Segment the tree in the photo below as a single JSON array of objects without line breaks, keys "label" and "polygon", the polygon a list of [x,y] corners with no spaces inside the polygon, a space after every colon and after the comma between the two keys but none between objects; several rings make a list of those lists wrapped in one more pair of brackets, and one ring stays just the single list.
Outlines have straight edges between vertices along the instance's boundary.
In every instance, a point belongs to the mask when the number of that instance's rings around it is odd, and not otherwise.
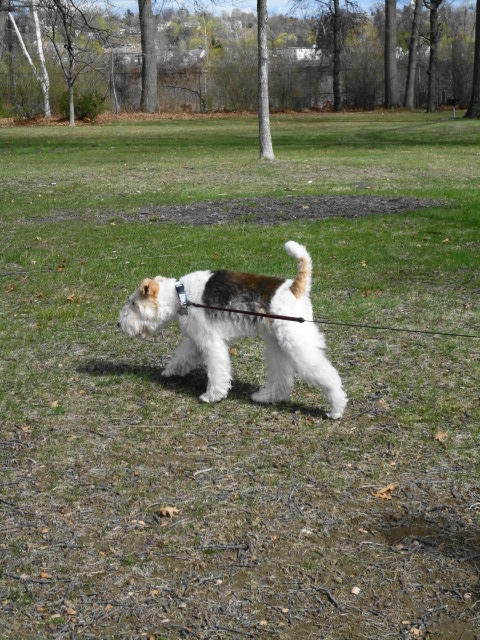
[{"label": "tree", "polygon": [[138,0],[142,56],[142,82],[140,107],[142,112],[153,113],[158,110],[157,66],[155,47],[155,39],[154,20],[151,0]]},{"label": "tree", "polygon": [[51,117],[51,113],[49,95],[50,84],[44,56],[38,14],[35,6],[32,1],[30,9],[34,22],[35,28],[37,48],[40,64],[41,73],[39,72],[31,57],[29,52],[12,13],[7,14],[19,42],[22,51],[33,72],[35,78],[41,87],[44,100],[44,114],[47,118]]},{"label": "tree", "polygon": [[322,7],[318,22],[317,47],[322,50],[326,49],[332,51],[332,69],[333,103],[334,110],[338,112],[342,110],[341,57],[345,47],[345,41],[349,32],[358,28],[365,23],[365,15],[354,0],[345,0],[342,8],[339,0],[315,0],[315,3]]},{"label": "tree", "polygon": [[434,112],[436,108],[437,104],[436,78],[438,66],[438,48],[440,37],[440,29],[438,11],[443,0],[424,0],[425,5],[430,12],[430,21],[429,42],[430,50],[428,71],[427,106],[427,112]]},{"label": "tree", "polygon": [[474,56],[473,80],[471,97],[465,117],[470,118],[480,118],[480,0],[477,0],[476,5],[475,45]]},{"label": "tree", "polygon": [[93,67],[93,62],[101,52],[95,48],[95,38],[102,38],[105,34],[103,30],[94,26],[91,18],[92,6],[88,0],[37,0],[45,13],[47,26],[45,33],[52,44],[67,84],[69,111],[69,126],[75,126],[74,86],[80,74]]},{"label": "tree", "polygon": [[385,108],[392,109],[400,107],[398,90],[397,67],[397,41],[396,18],[396,0],[385,0],[385,39],[384,56],[385,78],[385,91],[384,104]]},{"label": "tree", "polygon": [[258,40],[258,107],[259,129],[260,159],[274,160],[274,155],[271,137],[269,107],[268,68],[267,22],[268,18],[266,0],[257,0]]},{"label": "tree", "polygon": [[38,12],[35,4],[32,0],[30,9],[31,11],[35,27],[36,42],[40,68],[39,80],[44,98],[44,114],[47,119],[51,117],[50,99],[49,97],[50,87],[50,82],[45,60],[40,23],[38,16]]},{"label": "tree", "polygon": [[10,0],[0,0],[0,61],[2,58],[3,54],[7,48],[6,28],[7,20],[7,13],[9,10]]},{"label": "tree", "polygon": [[411,32],[408,48],[408,64],[406,85],[404,101],[404,107],[408,109],[413,109],[415,106],[415,84],[418,61],[418,53],[420,34],[420,21],[421,17],[423,0],[416,0],[413,8]]}]

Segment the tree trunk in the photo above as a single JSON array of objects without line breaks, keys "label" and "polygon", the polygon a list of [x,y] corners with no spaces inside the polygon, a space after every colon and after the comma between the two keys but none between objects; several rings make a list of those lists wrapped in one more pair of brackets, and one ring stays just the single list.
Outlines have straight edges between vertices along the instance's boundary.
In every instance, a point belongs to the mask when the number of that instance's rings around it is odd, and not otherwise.
[{"label": "tree trunk", "polygon": [[396,0],[385,0],[385,49],[384,53],[385,73],[385,99],[384,104],[385,108],[392,109],[400,107],[398,91],[396,51],[397,45],[396,20]]},{"label": "tree trunk", "polygon": [[44,114],[46,118],[51,118],[51,110],[49,97],[50,85],[49,77],[46,65],[44,53],[40,26],[37,9],[33,1],[31,4],[31,10],[34,22],[38,55],[39,56],[40,70],[39,79],[44,100]]},{"label": "tree trunk", "polygon": [[153,113],[158,110],[157,71],[157,67],[155,51],[155,41],[154,20],[151,0],[138,0],[141,39],[142,59],[142,82],[140,108],[142,112]]},{"label": "tree trunk", "polygon": [[340,112],[342,108],[341,81],[340,79],[341,63],[341,51],[342,47],[341,28],[341,23],[340,0],[333,0],[333,4],[334,12],[332,17],[333,21],[333,86],[334,112]]},{"label": "tree trunk", "polygon": [[[42,71],[42,75],[40,75],[29,53],[12,13],[7,14],[18,39],[22,51],[25,57],[32,69],[33,75],[41,87],[44,99],[44,114],[47,118],[51,117],[49,97],[49,79],[45,64],[45,60],[43,56],[43,47],[41,43],[40,26],[38,22],[38,16],[36,10],[32,9],[35,24],[37,41],[41,67]],[[39,37],[40,39],[40,45],[38,42]]]},{"label": "tree trunk", "polygon": [[438,14],[439,7],[443,0],[432,0],[426,5],[430,10],[430,47],[429,66],[427,72],[428,77],[427,94],[427,112],[433,113],[436,110],[437,102],[436,80],[438,64],[438,45],[440,37]]},{"label": "tree trunk", "polygon": [[469,104],[465,117],[472,118],[480,118],[480,0],[477,0],[476,5],[476,16],[475,39],[474,62],[473,77],[472,92]]},{"label": "tree trunk", "polygon": [[69,80],[68,83],[69,106],[69,126],[75,126],[75,122],[74,101],[74,82],[71,80]]},{"label": "tree trunk", "polygon": [[268,71],[267,18],[267,0],[257,0],[258,38],[258,107],[259,127],[260,149],[260,159],[274,160],[274,154],[272,144],[270,127],[269,104]]},{"label": "tree trunk", "polygon": [[6,25],[8,12],[10,4],[10,0],[0,0],[0,62],[7,48],[7,36]]},{"label": "tree trunk", "polygon": [[419,31],[420,20],[422,11],[423,0],[415,0],[414,10],[413,11],[411,35],[409,45],[408,65],[404,104],[405,108],[410,109],[415,109],[415,84],[418,61]]}]

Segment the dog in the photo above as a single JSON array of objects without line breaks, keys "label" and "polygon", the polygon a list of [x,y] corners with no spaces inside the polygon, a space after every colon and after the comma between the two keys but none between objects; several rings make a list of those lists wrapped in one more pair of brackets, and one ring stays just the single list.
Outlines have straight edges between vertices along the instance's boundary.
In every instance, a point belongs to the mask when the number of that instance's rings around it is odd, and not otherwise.
[{"label": "dog", "polygon": [[[266,384],[251,396],[256,403],[274,403],[286,400],[292,391],[296,374],[307,383],[321,389],[327,398],[330,418],[337,419],[343,415],[347,400],[340,376],[325,354],[325,341],[314,322],[310,297],[312,263],[307,248],[294,241],[288,241],[284,246],[287,253],[298,261],[298,274],[293,280],[226,270],[198,271],[185,275],[178,280],[160,276],[144,279],[120,312],[117,326],[131,337],[146,338],[170,322],[177,320],[184,339],[175,350],[171,359],[162,373],[165,377],[184,375],[201,365],[206,366],[208,381],[207,390],[199,397],[203,402],[212,403],[227,398],[232,378],[229,346],[234,340],[244,336],[259,335],[263,338],[266,367]],[[262,317],[263,314],[304,318],[304,323]],[[229,309],[241,311],[237,314]]]}]

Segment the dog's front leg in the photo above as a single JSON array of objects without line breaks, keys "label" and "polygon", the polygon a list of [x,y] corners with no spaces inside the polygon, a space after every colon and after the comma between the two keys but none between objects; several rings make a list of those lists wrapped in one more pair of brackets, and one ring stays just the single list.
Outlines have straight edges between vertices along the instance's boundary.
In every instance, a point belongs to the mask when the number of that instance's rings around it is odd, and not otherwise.
[{"label": "dog's front leg", "polygon": [[200,396],[200,400],[207,403],[217,402],[227,397],[231,384],[231,365],[228,345],[220,338],[214,336],[202,349],[202,356],[207,370],[208,384],[206,392]]},{"label": "dog's front leg", "polygon": [[201,356],[195,344],[190,338],[186,337],[177,347],[173,353],[169,362],[161,375],[165,377],[176,376],[184,376],[202,363]]}]

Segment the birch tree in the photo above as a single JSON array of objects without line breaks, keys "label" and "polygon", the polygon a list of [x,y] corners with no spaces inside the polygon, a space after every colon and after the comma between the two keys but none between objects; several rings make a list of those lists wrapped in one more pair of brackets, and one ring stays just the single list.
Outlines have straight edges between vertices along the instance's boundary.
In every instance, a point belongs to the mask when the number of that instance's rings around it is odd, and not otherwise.
[{"label": "birch tree", "polygon": [[44,54],[41,29],[36,6],[34,1],[32,0],[30,8],[35,27],[36,44],[40,68],[40,83],[44,100],[44,114],[46,118],[51,118],[51,113],[50,100],[49,96],[50,90],[50,82]]},{"label": "birch tree", "polygon": [[44,114],[47,118],[51,117],[51,113],[49,95],[49,91],[50,85],[43,52],[43,48],[37,11],[32,5],[30,9],[33,16],[35,28],[37,47],[40,63],[41,72],[39,72],[31,57],[14,17],[10,11],[7,15],[17,38],[22,52],[31,68],[35,78],[41,87],[44,100]]},{"label": "birch tree", "polygon": [[257,0],[258,41],[258,107],[259,129],[260,159],[274,160],[274,153],[272,143],[270,125],[269,102],[268,69],[268,51],[267,28],[268,13],[267,12],[267,0]]}]

